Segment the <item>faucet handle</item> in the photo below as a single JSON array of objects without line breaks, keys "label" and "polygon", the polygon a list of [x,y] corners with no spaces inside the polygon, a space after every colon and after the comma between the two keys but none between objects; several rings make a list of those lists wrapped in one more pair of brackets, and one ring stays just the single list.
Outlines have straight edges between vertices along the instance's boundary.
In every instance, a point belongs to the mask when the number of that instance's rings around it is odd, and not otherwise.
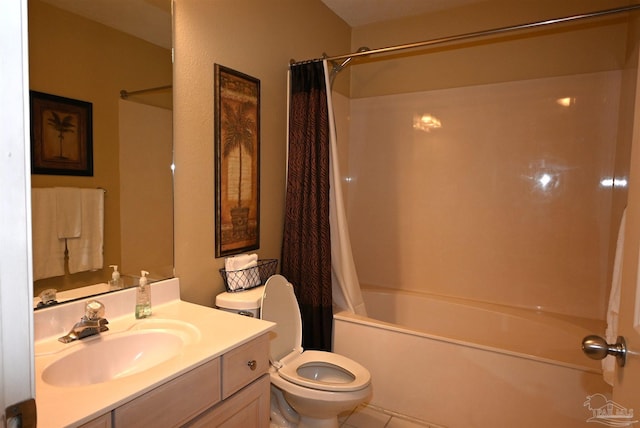
[{"label": "faucet handle", "polygon": [[91,300],[86,303],[85,309],[85,319],[90,320],[96,320],[104,317],[105,309],[104,305],[100,302],[96,300]]}]

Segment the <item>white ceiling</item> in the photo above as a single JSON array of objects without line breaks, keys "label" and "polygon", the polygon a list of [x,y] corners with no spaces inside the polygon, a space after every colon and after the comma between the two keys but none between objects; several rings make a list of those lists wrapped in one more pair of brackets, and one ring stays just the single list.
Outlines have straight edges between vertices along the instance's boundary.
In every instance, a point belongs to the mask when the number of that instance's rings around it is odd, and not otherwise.
[{"label": "white ceiling", "polygon": [[[171,0],[42,0],[48,3],[58,7],[99,22],[166,48],[171,48]],[[372,23],[412,16],[483,1],[486,0],[320,0],[352,27],[356,27]]]},{"label": "white ceiling", "polygon": [[449,9],[473,3],[478,3],[485,0],[321,0],[333,11],[352,27],[358,27],[363,25],[427,13],[445,9]]},{"label": "white ceiling", "polygon": [[171,0],[73,0],[41,0],[57,7],[85,17],[150,42],[156,45],[171,49]]}]

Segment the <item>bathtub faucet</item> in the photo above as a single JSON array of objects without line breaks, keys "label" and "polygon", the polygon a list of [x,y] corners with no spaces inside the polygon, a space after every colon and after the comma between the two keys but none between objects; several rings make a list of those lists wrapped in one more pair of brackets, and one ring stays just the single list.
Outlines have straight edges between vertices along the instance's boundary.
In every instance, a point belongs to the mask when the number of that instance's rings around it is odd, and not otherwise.
[{"label": "bathtub faucet", "polygon": [[96,300],[90,300],[85,306],[85,314],[78,323],[76,323],[66,335],[59,338],[58,340],[63,343],[69,343],[73,341],[82,339],[86,337],[92,336],[108,330],[107,323],[108,325],[108,320],[104,316],[105,309],[103,304]]}]

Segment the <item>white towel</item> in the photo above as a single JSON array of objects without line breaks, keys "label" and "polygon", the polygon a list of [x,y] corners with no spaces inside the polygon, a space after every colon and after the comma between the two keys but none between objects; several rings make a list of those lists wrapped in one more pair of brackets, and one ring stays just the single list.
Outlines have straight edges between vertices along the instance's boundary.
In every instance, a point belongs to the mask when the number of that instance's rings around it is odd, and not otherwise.
[{"label": "white towel", "polygon": [[259,270],[257,266],[258,257],[257,254],[244,254],[225,258],[225,267],[227,279],[227,284],[230,290],[236,290],[250,288],[254,286],[260,285],[260,279]]},{"label": "white towel", "polygon": [[32,194],[32,230],[33,252],[33,271],[34,281],[40,279],[64,275],[65,240],[58,238],[57,233],[56,210],[56,191],[52,188],[33,188],[31,192]]},{"label": "white towel", "polygon": [[[607,313],[607,320],[606,337],[607,343],[616,343],[618,334],[618,320],[620,304],[621,273],[623,254],[626,219],[626,207],[623,212],[618,232],[612,278],[612,282]],[[603,377],[606,382],[613,386],[614,382],[616,363],[616,357],[609,355],[602,360]]]},{"label": "white towel", "polygon": [[61,239],[68,238],[77,238],[81,236],[82,220],[82,204],[81,189],[77,188],[61,187],[55,187],[56,197],[56,209],[57,237]]},{"label": "white towel", "polygon": [[69,273],[75,273],[83,271],[102,269],[103,265],[104,218],[104,190],[100,189],[81,189],[82,209],[82,232],[79,238],[67,238],[67,244]]}]

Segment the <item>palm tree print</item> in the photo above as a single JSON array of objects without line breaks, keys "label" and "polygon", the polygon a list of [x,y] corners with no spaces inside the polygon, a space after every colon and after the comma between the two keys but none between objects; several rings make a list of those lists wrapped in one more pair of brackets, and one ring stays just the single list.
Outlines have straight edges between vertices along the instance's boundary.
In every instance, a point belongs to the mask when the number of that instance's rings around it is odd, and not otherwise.
[{"label": "palm tree print", "polygon": [[68,115],[61,119],[61,117],[56,111],[51,111],[51,116],[47,120],[48,124],[54,128],[58,132],[59,146],[59,157],[64,159],[63,152],[63,148],[64,134],[68,132],[74,132],[73,128],[76,126],[73,123],[73,116]]},{"label": "palm tree print", "polygon": [[247,152],[252,155],[254,147],[254,133],[255,123],[251,115],[254,109],[252,102],[242,102],[235,110],[229,102],[223,102],[222,107],[224,110],[223,128],[225,129],[223,143],[223,156],[226,157],[236,149],[239,151],[239,171],[237,195],[237,207],[241,207],[242,195],[242,174],[243,152]]}]

